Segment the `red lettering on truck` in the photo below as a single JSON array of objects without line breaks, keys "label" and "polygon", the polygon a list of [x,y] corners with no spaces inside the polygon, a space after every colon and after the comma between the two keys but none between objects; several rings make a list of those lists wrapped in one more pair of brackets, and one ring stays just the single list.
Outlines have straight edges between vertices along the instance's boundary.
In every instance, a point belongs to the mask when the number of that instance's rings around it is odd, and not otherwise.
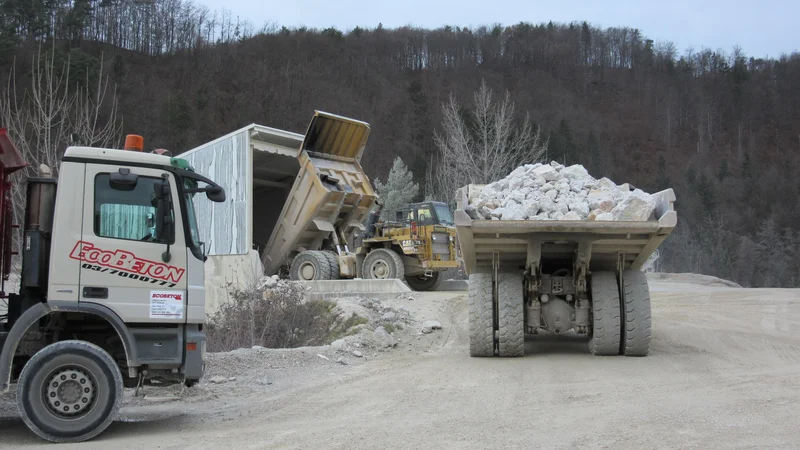
[{"label": "red lettering on truck", "polygon": [[139,258],[133,253],[123,250],[105,250],[95,247],[92,243],[84,241],[77,242],[70,255],[70,258],[103,266],[131,273],[148,276],[153,278],[174,283],[178,283],[185,272],[185,269],[169,265],[162,263]]}]

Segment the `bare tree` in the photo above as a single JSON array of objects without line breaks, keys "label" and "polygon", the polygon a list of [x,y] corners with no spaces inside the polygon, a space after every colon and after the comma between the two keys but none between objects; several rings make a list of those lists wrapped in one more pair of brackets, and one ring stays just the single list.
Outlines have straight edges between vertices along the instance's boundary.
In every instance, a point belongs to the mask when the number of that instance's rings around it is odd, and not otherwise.
[{"label": "bare tree", "polygon": [[[70,81],[69,60],[59,67],[55,62],[55,47],[48,52],[40,47],[38,53],[33,57],[30,86],[19,95],[16,83],[16,65],[12,66],[6,87],[0,95],[0,123],[5,127],[29,167],[14,174],[15,179],[12,189],[16,222],[22,220],[25,202],[26,178],[36,175],[40,165],[47,165],[54,177],[58,172],[59,154],[69,145],[85,145],[105,147],[112,147],[121,141],[122,124],[117,115],[117,99],[115,90],[109,93],[107,76],[103,75],[102,61],[99,68],[98,84],[91,90],[87,78],[85,87],[69,88],[77,85]],[[19,236],[15,235],[15,248],[19,248]]]},{"label": "bare tree", "polygon": [[542,141],[539,128],[534,129],[527,114],[521,125],[517,125],[515,118],[515,106],[508,91],[500,102],[495,102],[493,94],[484,81],[473,97],[474,105],[473,122],[471,127],[453,94],[443,106],[443,132],[434,132],[434,141],[439,151],[434,155],[427,174],[426,198],[452,202],[457,189],[467,184],[485,184],[504,177],[520,164],[537,162],[544,156],[548,143]]}]

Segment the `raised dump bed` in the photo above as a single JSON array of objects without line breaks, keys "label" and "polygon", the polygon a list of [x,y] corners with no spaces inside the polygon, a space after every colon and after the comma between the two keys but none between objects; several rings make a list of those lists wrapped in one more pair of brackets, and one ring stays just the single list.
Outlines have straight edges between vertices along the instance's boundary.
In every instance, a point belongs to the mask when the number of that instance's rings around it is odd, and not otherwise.
[{"label": "raised dump bed", "polygon": [[649,351],[651,318],[649,292],[643,266],[677,224],[677,215],[674,209],[675,195],[671,188],[652,195],[657,204],[653,220],[638,222],[606,221],[509,220],[474,220],[463,210],[479,185],[470,185],[458,190],[455,217],[460,253],[469,277],[469,306],[470,352],[471,356],[523,356],[525,334],[575,332],[589,337],[589,350],[596,355],[646,356]]}]

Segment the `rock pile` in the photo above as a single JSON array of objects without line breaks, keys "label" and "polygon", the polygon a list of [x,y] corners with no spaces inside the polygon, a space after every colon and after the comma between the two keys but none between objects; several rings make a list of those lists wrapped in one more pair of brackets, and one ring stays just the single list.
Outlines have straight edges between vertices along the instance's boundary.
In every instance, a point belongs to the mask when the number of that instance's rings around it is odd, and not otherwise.
[{"label": "rock pile", "polygon": [[482,189],[470,192],[469,205],[465,207],[465,212],[474,219],[487,220],[549,220],[646,221],[652,218],[655,208],[655,202],[652,196],[627,184],[617,185],[608,178],[594,179],[582,165],[564,166],[554,161],[547,165],[537,163],[520,166],[503,179],[486,185]]}]

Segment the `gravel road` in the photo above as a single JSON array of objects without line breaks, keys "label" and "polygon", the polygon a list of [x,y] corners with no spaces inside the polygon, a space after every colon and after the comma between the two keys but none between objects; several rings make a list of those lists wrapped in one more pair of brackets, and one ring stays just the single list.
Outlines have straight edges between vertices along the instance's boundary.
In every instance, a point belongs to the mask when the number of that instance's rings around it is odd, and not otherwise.
[{"label": "gravel road", "polygon": [[[250,350],[214,356],[212,372],[238,379],[219,385],[201,384],[179,401],[157,398],[129,401],[118,420],[100,437],[80,448],[325,448],[631,448],[796,448],[800,437],[800,408],[800,290],[745,289],[711,286],[681,279],[679,283],[653,281],[653,339],[649,358],[590,357],[585,340],[536,338],[526,341],[526,357],[518,359],[469,358],[467,348],[466,299],[463,292],[415,294],[416,300],[398,299],[391,304],[409,308],[419,324],[432,318],[442,323],[442,329],[426,335],[409,328],[396,349],[387,352],[365,351],[364,358],[349,357],[350,365],[337,364],[337,353],[329,347],[289,350],[258,350],[261,363],[254,363]],[[14,414],[8,398],[0,399],[0,448],[54,448],[37,440]]]}]

